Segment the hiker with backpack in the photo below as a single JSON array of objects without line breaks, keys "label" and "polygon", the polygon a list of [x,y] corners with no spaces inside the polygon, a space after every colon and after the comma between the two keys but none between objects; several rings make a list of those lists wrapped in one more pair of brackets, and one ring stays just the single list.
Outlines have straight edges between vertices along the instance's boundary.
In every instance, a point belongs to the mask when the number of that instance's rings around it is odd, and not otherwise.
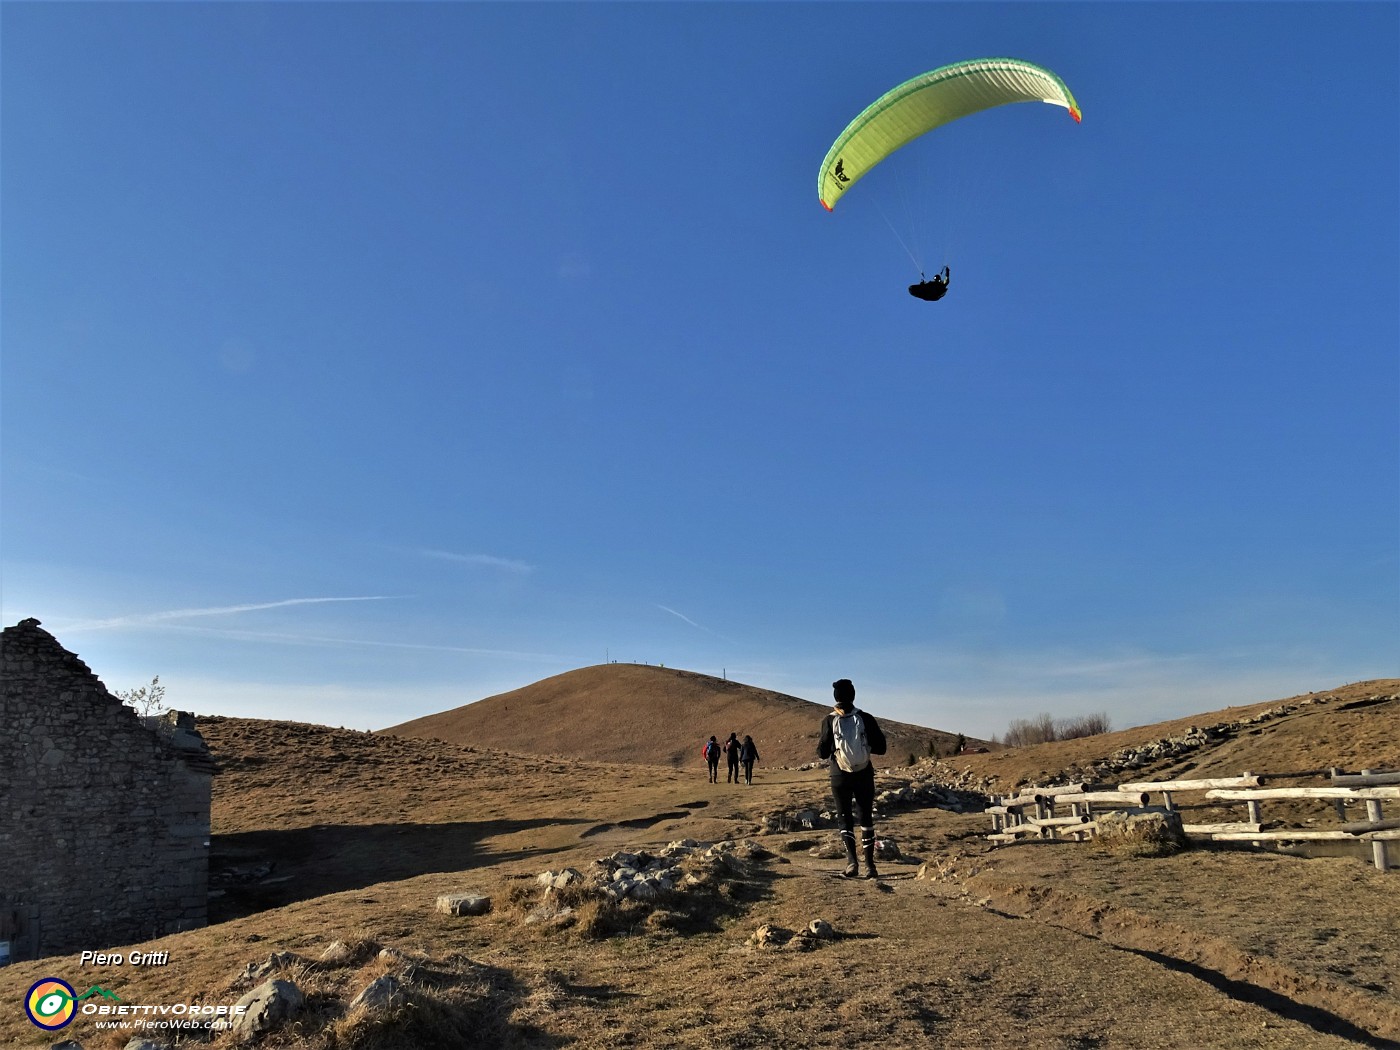
[{"label": "hiker with backpack", "polygon": [[720,746],[717,741],[716,736],[712,735],[704,746],[702,752],[708,766],[709,783],[717,783],[717,773],[721,750]]},{"label": "hiker with backpack", "polygon": [[873,807],[875,788],[872,755],[885,755],[887,746],[884,734],[874,717],[854,706],[855,688],[850,680],[842,679],[833,683],[834,711],[823,718],[817,752],[819,757],[829,761],[832,793],[836,800],[841,824],[840,834],[846,852],[847,864],[842,876],[853,879],[859,874],[854,830],[853,805],[860,822],[863,854],[867,880],[877,878],[874,860],[875,842]]},{"label": "hiker with backpack", "polygon": [[745,782],[751,785],[753,768],[755,762],[759,760],[759,755],[750,735],[745,735],[740,751],[740,759],[744,770]]},{"label": "hiker with backpack", "polygon": [[727,782],[739,783],[739,767],[741,746],[736,733],[732,733],[723,746],[723,750],[727,758]]}]

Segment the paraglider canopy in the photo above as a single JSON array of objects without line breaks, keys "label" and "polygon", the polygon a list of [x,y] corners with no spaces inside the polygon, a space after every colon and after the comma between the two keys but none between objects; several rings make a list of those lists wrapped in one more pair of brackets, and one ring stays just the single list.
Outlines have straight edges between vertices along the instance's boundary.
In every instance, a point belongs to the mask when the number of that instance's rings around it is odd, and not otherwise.
[{"label": "paraglider canopy", "polygon": [[985,58],[947,65],[913,78],[887,92],[858,115],[834,142],[822,163],[818,182],[819,200],[828,211],[862,177],[896,150],[931,130],[965,116],[1008,103],[1038,101],[1065,107],[1077,123],[1081,118],[1080,108],[1064,82],[1048,69],[1015,58]]}]

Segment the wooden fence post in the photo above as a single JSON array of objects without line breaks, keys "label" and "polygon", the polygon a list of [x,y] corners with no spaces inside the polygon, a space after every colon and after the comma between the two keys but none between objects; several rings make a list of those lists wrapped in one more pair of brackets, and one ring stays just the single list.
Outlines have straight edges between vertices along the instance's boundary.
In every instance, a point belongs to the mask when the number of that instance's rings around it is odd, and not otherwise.
[{"label": "wooden fence post", "polygon": [[[1373,839],[1372,843],[1373,857],[1373,862],[1376,869],[1383,872],[1388,870],[1388,864],[1387,843],[1380,839]],[[1383,820],[1382,804],[1379,800],[1369,799],[1365,802],[1368,821],[1373,824],[1380,824]],[[1375,775],[1374,769],[1362,769],[1362,775],[1368,777]]]},{"label": "wooden fence post", "polygon": [[[1335,809],[1339,820],[1346,823],[1347,817],[1345,800],[1340,798],[1334,801]],[[1329,776],[1333,780],[1342,775],[1342,771],[1336,767],[1331,767],[1329,771]]]},{"label": "wooden fence post", "polygon": [[[1249,799],[1247,803],[1248,822],[1258,825],[1262,825],[1262,821],[1260,805],[1257,800]],[[1263,843],[1259,840],[1254,840],[1252,844],[1256,847],[1261,847]],[[1245,771],[1242,775],[1246,777],[1255,775],[1249,771]]]}]

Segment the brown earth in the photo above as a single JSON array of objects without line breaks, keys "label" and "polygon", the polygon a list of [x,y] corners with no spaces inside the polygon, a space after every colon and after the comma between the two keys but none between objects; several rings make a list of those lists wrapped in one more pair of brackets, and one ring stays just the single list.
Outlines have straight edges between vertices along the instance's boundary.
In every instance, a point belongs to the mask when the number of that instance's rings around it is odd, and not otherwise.
[{"label": "brown earth", "polygon": [[[279,950],[304,957],[279,973],[309,992],[307,1014],[260,1043],[267,1047],[645,1047],[767,1047],[1267,1048],[1400,1047],[1400,871],[1379,872],[1356,857],[1312,859],[1266,851],[1201,848],[1163,858],[1117,856],[1090,844],[1046,842],[998,849],[986,843],[987,815],[914,807],[882,812],[878,828],[907,858],[884,863],[880,882],[844,882],[807,849],[829,831],[762,832],[766,818],[825,803],[825,771],[759,768],[753,786],[709,785],[702,768],[563,760],[283,722],[205,718],[199,724],[225,771],[215,779],[213,867],[219,879],[213,926],[138,945],[92,947],[170,952],[165,967],[79,966],[75,956],[15,964],[0,973],[0,1046],[44,1047],[57,1040],[30,1026],[18,1005],[29,985],[48,975],[111,989],[127,1003],[233,1003],[246,988],[239,971]],[[538,872],[588,864],[619,849],[653,848],[683,837],[760,844],[701,910],[623,911],[606,937],[565,922],[525,922]],[[1400,680],[1345,687],[1232,735],[1190,759],[1196,770],[1287,772],[1340,766],[1400,769],[1400,700]],[[1093,739],[881,770],[882,789],[935,770],[956,781],[1046,779],[1176,731],[1174,722]],[[344,1004],[372,978],[391,969],[403,975],[409,1004],[386,1018],[346,1013]],[[797,932],[819,917],[836,928],[835,940],[756,948],[750,938],[762,923]],[[495,909],[478,919],[434,914],[437,894],[469,891],[491,895]],[[92,1050],[122,1047],[135,1032],[101,1032],[84,1016],[61,1034]],[[1184,719],[1179,727],[1237,721],[1289,705],[1279,701]],[[336,938],[360,949],[345,961],[317,961]],[[375,960],[379,945],[400,949],[413,963]]]},{"label": "brown earth", "polygon": [[[703,742],[713,735],[722,743],[732,733],[752,736],[765,763],[774,766],[795,766],[813,762],[821,720],[831,707],[758,687],[684,670],[632,664],[605,664],[575,670],[438,714],[422,717],[385,729],[384,733],[527,753],[580,757],[599,761],[687,767],[697,761]],[[876,714],[886,735],[890,762],[929,755],[931,744],[942,756],[952,752],[958,734],[890,720]]]}]

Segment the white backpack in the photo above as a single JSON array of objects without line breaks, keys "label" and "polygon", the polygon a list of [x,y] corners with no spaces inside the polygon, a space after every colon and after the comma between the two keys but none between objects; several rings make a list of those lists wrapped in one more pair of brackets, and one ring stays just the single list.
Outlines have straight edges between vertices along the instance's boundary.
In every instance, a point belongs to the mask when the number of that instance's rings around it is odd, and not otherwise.
[{"label": "white backpack", "polygon": [[834,741],[833,757],[842,771],[851,772],[862,770],[870,763],[871,754],[865,730],[864,719],[860,711],[853,709],[848,715],[833,715],[832,726]]}]

